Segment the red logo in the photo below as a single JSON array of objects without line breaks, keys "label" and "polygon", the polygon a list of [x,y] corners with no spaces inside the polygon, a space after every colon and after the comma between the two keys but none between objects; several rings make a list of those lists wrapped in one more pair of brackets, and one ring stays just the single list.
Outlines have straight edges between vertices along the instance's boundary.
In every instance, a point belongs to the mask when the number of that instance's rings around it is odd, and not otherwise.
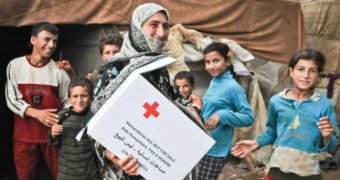
[{"label": "red logo", "polygon": [[150,116],[151,115],[152,115],[157,118],[160,113],[157,111],[156,112],[156,108],[160,105],[156,102],[154,102],[151,107],[148,103],[145,103],[143,106],[146,110],[145,114],[144,112],[144,117],[148,119]]}]

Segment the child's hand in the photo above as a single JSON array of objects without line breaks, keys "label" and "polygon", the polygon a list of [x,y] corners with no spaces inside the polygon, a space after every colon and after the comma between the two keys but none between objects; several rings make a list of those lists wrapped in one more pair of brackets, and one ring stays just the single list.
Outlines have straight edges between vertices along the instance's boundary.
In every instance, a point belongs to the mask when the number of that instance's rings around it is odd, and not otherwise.
[{"label": "child's hand", "polygon": [[64,60],[56,62],[57,68],[62,69],[63,69],[68,72],[71,71],[73,71],[73,69],[70,63],[68,62],[70,61]]},{"label": "child's hand", "polygon": [[63,130],[62,125],[54,124],[52,127],[52,129],[51,134],[52,138],[56,138],[56,136],[58,136],[62,131]]},{"label": "child's hand", "polygon": [[212,131],[215,130],[215,129],[219,122],[219,117],[217,113],[216,113],[210,117],[205,124],[206,127],[208,131]]},{"label": "child's hand", "polygon": [[251,152],[259,147],[259,143],[257,141],[253,140],[245,140],[238,142],[231,150],[231,154],[237,157],[243,158]]},{"label": "child's hand", "polygon": [[323,143],[325,147],[331,138],[332,133],[333,135],[334,129],[332,123],[328,117],[326,116],[320,118],[318,123],[317,124],[320,131],[324,139],[323,142]]},{"label": "child's hand", "polygon": [[202,102],[201,98],[198,97],[194,95],[190,95],[189,100],[190,101],[199,109],[200,112],[202,109]]}]

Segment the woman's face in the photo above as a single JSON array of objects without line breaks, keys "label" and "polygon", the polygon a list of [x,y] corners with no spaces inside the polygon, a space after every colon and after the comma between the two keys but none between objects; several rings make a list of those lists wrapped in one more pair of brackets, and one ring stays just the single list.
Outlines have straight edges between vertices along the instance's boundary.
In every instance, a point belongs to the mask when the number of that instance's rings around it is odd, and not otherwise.
[{"label": "woman's face", "polygon": [[205,67],[206,71],[210,73],[213,77],[217,77],[223,74],[228,71],[228,66],[232,65],[230,61],[226,61],[224,57],[216,51],[213,51],[204,55]]},{"label": "woman's face", "polygon": [[154,14],[147,19],[142,26],[142,31],[147,34],[156,39],[164,41],[168,40],[169,32],[169,27],[168,21],[166,17],[163,13],[159,12],[158,12]]}]

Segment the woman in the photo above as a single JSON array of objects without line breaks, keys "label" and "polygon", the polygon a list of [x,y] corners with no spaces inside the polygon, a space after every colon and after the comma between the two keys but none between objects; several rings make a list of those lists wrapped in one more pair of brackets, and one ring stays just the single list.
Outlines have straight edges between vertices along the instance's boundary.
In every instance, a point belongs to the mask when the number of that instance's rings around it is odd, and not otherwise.
[{"label": "woman", "polygon": [[[156,4],[148,3],[138,6],[133,13],[130,24],[129,31],[124,40],[121,52],[108,59],[103,67],[101,67],[99,72],[102,74],[107,73],[112,77],[104,83],[101,75],[96,83],[95,92],[95,97],[91,107],[91,112],[88,116],[87,120],[89,120],[99,109],[111,96],[125,79],[137,68],[157,58],[165,57],[160,53],[167,41],[169,33],[169,15],[166,9]],[[127,156],[121,159],[116,158],[113,154],[97,143],[95,143],[96,152],[99,157],[100,163],[103,167],[103,176],[107,179],[140,179],[136,171],[138,168],[137,159],[130,160],[131,156]],[[175,99],[176,97],[172,87],[170,85],[168,72],[165,67],[147,74],[170,98]],[[125,172],[124,174],[122,168]]]}]

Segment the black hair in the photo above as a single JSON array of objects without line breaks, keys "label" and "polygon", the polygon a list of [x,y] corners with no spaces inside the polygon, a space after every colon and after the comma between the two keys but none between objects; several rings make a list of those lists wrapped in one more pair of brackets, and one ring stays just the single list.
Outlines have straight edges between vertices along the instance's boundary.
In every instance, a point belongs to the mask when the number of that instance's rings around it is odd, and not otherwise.
[{"label": "black hair", "polygon": [[94,94],[94,87],[91,81],[90,80],[83,77],[79,77],[81,78],[76,78],[70,82],[69,86],[68,87],[68,96],[70,99],[71,93],[71,89],[77,86],[80,86],[86,88],[91,98],[93,98]]},{"label": "black hair", "polygon": [[[48,22],[42,22],[35,24],[33,27],[31,32],[31,36],[37,37],[37,36],[41,31],[45,31],[44,30],[49,32],[55,35],[59,35],[59,29],[54,25]],[[29,46],[32,50],[33,48],[33,46],[31,42],[29,42]]]},{"label": "black hair", "polygon": [[[203,50],[204,55],[209,53],[215,51],[221,55],[225,60],[226,61],[231,61],[230,54],[230,48],[226,44],[219,42],[214,42],[210,44]],[[230,70],[234,78],[236,75],[234,68],[232,62],[230,66],[228,66],[228,70]]]},{"label": "black hair", "polygon": [[185,79],[189,81],[192,86],[196,84],[195,83],[193,75],[188,71],[181,71],[177,73],[174,78],[174,82],[177,80]]}]

